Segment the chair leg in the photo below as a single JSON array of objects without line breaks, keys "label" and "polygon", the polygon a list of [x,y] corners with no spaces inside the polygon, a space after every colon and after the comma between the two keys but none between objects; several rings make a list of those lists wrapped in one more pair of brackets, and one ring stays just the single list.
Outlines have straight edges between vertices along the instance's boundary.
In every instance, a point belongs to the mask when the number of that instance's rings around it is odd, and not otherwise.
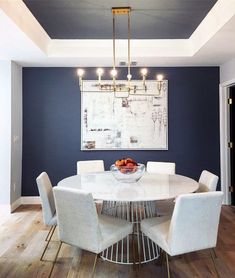
[{"label": "chair leg", "polygon": [[[54,227],[55,226],[51,226],[46,238],[45,241],[48,241],[48,237],[50,236],[51,232]],[[54,232],[54,231],[53,230],[53,232]]]},{"label": "chair leg", "polygon": [[170,274],[169,263],[168,255],[165,251],[166,258],[167,270],[168,278],[170,278]]},{"label": "chair leg", "polygon": [[58,255],[60,251],[62,244],[62,243],[61,241],[58,249],[54,260],[53,263],[51,270],[48,277],[49,278],[51,277],[55,264],[57,260]]},{"label": "chair leg", "polygon": [[218,271],[216,265],[215,259],[213,255],[213,252],[210,248],[210,252],[211,258],[213,262],[214,267],[216,274],[217,277],[219,278],[220,276]]},{"label": "chair leg", "polygon": [[40,261],[43,261],[43,258],[46,251],[50,242],[50,240],[48,240],[46,245],[40,258]]},{"label": "chair leg", "polygon": [[94,276],[96,266],[97,262],[98,254],[96,254],[95,257],[92,271],[91,278],[95,277]]},{"label": "chair leg", "polygon": [[[43,261],[43,258],[46,251],[53,235],[56,228],[56,226],[52,226],[52,227],[49,232],[46,239],[47,244],[46,245],[40,258],[40,261]],[[48,237],[48,235],[49,236],[49,240]],[[50,237],[49,235],[50,234]]]},{"label": "chair leg", "polygon": [[52,238],[57,226],[55,224],[52,229],[51,235],[50,236],[49,240],[50,242]]}]

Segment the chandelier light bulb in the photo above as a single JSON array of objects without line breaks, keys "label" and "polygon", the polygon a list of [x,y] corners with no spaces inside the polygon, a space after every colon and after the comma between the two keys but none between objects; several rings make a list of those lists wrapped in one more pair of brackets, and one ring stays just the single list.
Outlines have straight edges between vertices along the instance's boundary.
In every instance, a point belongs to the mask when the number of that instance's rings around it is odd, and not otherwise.
[{"label": "chandelier light bulb", "polygon": [[132,75],[130,74],[128,74],[127,77],[128,80],[130,81],[132,77]]},{"label": "chandelier light bulb", "polygon": [[104,71],[102,68],[98,68],[96,72],[97,72],[99,85],[101,85],[101,76],[103,75]]},{"label": "chandelier light bulb", "polygon": [[141,74],[144,76],[146,76],[148,71],[146,68],[142,68],[144,69],[141,69]]},{"label": "chandelier light bulb", "polygon": [[163,81],[164,76],[162,74],[158,74],[157,77],[157,81]]},{"label": "chandelier light bulb", "polygon": [[83,69],[78,69],[77,72],[77,74],[80,78],[83,77],[83,76],[85,72]]},{"label": "chandelier light bulb", "polygon": [[112,69],[111,72],[110,72],[112,77],[115,78],[117,75],[117,70],[116,69]]},{"label": "chandelier light bulb", "polygon": [[98,76],[102,76],[104,72],[105,71],[101,68],[98,68],[97,71],[96,71]]}]

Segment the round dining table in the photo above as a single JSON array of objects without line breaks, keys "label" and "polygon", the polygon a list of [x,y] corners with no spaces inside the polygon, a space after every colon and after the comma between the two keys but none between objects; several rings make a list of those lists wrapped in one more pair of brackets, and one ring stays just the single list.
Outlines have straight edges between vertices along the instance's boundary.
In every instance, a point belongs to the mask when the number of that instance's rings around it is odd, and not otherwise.
[{"label": "round dining table", "polygon": [[133,223],[134,232],[126,238],[102,252],[101,257],[105,260],[116,263],[125,264],[132,264],[134,257],[130,248],[130,241],[134,240],[138,249],[139,258],[138,263],[145,263],[158,258],[160,253],[158,246],[140,231],[140,223],[142,219],[159,216],[156,207],[156,203],[161,200],[174,199],[180,195],[195,192],[199,186],[198,182],[188,177],[180,175],[155,174],[145,172],[141,179],[137,182],[133,183],[123,183],[116,180],[109,170],[104,172],[90,173],[81,175],[77,175],[65,178],[58,183],[58,186],[67,188],[78,189],[85,191],[90,192],[95,200],[103,200],[102,214],[111,215],[111,216],[125,219]]}]

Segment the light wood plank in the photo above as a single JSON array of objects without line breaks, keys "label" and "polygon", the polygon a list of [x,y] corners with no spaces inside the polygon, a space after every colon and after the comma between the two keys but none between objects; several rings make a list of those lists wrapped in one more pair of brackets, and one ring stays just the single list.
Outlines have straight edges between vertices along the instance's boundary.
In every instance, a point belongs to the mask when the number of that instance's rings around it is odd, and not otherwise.
[{"label": "light wood plank", "polygon": [[[58,249],[59,244],[56,231],[45,255],[44,259],[48,261],[41,262],[39,259],[46,244],[45,239],[50,228],[43,226],[41,209],[39,205],[25,206],[20,207],[16,212],[2,221],[0,227],[0,278],[29,278],[33,277],[46,278],[50,272],[55,255]],[[221,277],[226,278],[235,277],[235,208],[230,206],[223,206],[219,230],[218,243],[216,250],[217,257],[216,262]],[[63,244],[53,271],[52,276],[58,278],[62,277],[75,278],[79,277],[84,278],[89,277],[94,261],[94,254],[65,244]],[[186,278],[190,277],[215,277],[215,274],[208,250],[204,250],[199,252],[195,252],[181,256],[177,256],[170,259],[170,265],[172,277]],[[140,277],[166,277],[166,267],[164,258],[161,260],[142,265],[138,272],[133,270],[132,266],[119,265],[103,261],[102,259],[98,259],[97,265],[94,278],[117,277],[129,278]]]}]

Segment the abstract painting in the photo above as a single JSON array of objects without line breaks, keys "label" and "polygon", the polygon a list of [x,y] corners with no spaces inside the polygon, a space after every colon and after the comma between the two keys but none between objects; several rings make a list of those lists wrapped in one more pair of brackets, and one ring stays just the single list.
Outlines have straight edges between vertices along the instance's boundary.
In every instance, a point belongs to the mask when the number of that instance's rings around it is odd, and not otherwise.
[{"label": "abstract painting", "polygon": [[[168,80],[162,81],[162,85],[159,91],[155,80],[146,81],[146,88],[144,89],[141,81],[132,81],[132,86],[137,89],[130,93],[123,91],[112,93],[111,86],[113,81],[104,81],[102,87],[97,85],[97,81],[83,81],[82,91],[81,124],[81,150],[168,150]],[[126,81],[119,81],[123,84],[126,84]]]}]

